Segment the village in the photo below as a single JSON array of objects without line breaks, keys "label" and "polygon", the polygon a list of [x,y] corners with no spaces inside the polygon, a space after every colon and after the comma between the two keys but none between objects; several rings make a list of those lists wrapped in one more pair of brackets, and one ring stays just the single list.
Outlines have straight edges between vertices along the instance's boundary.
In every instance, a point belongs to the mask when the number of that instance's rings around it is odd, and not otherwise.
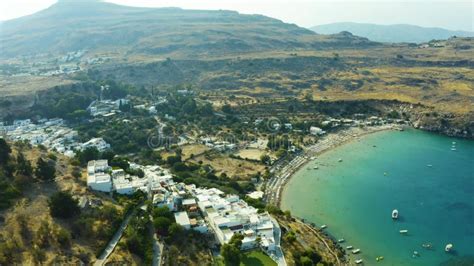
[{"label": "village", "polygon": [[133,176],[126,174],[124,170],[110,167],[106,160],[88,161],[87,172],[87,184],[90,189],[106,193],[132,194],[139,190],[147,194],[152,201],[154,206],[161,207],[165,206],[174,213],[175,222],[187,230],[193,230],[205,234],[212,234],[220,245],[228,243],[236,233],[244,236],[241,248],[245,250],[260,248],[272,258],[279,265],[286,265],[280,245],[281,232],[278,223],[268,212],[260,212],[255,208],[250,206],[236,195],[228,195],[216,188],[199,188],[192,184],[188,185],[174,182],[172,175],[169,171],[158,166],[142,166],[130,162],[130,167],[134,169],[141,169],[144,173],[144,177]]},{"label": "village", "polygon": [[74,157],[77,151],[81,151],[93,147],[100,151],[104,151],[110,148],[110,145],[101,138],[93,138],[86,142],[82,143],[77,141],[78,132],[66,126],[64,120],[59,118],[54,118],[50,119],[39,119],[35,124],[30,119],[20,120],[16,120],[10,125],[6,125],[2,122],[0,122],[0,132],[8,139],[12,141],[25,141],[32,145],[36,146],[41,145],[50,150],[58,152],[71,158]]}]

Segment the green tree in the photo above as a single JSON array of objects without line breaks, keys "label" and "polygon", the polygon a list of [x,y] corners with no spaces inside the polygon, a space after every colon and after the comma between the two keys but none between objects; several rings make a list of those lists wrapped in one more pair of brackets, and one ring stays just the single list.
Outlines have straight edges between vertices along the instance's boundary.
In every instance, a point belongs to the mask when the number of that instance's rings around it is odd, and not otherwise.
[{"label": "green tree", "polygon": [[154,218],[153,224],[156,230],[162,234],[167,233],[169,228],[172,223],[172,222],[169,218],[165,217],[156,217],[158,218]]},{"label": "green tree", "polygon": [[260,159],[262,163],[267,164],[269,164],[271,160],[270,156],[268,154],[264,154],[262,155],[261,155]]},{"label": "green tree", "polygon": [[54,179],[56,172],[55,167],[55,163],[49,163],[41,158],[39,158],[36,165],[35,174],[37,178],[44,180],[50,180]]},{"label": "green tree", "polygon": [[64,218],[69,218],[79,214],[80,210],[77,204],[78,204],[77,200],[73,199],[70,193],[61,191],[63,192],[58,192],[52,195],[48,201],[48,204],[50,208],[50,212],[53,217]]},{"label": "green tree", "polygon": [[180,225],[176,223],[173,223],[169,226],[168,233],[171,238],[175,238],[175,239],[180,237],[183,233],[184,232],[184,228]]},{"label": "green tree", "polygon": [[76,158],[82,163],[80,164],[85,164],[89,161],[94,160],[96,160],[100,158],[100,154],[97,148],[95,147],[91,147],[84,149],[85,150],[79,152],[76,154]]},{"label": "green tree", "polygon": [[221,255],[223,256],[225,264],[229,266],[236,266],[240,265],[240,256],[241,252],[240,252],[244,236],[240,234],[234,234],[229,242],[230,243],[224,244],[221,248]]},{"label": "green tree", "polygon": [[9,158],[10,152],[11,154],[11,149],[7,142],[2,138],[0,138],[0,165],[2,165],[6,164]]},{"label": "green tree", "polygon": [[16,166],[16,170],[17,174],[28,176],[32,176],[33,172],[33,169],[30,162],[24,157],[23,153],[19,152],[16,159],[17,162]]}]

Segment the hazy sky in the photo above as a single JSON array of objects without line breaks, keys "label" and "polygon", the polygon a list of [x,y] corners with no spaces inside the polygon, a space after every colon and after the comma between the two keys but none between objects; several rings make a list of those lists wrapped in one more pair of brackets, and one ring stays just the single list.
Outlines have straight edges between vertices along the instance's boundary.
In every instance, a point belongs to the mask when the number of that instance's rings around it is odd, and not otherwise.
[{"label": "hazy sky", "polygon": [[[357,0],[332,1],[328,0],[171,0],[106,0],[110,2],[134,6],[161,7],[168,7],[172,6],[190,9],[223,9],[234,10],[248,14],[261,14],[276,18],[305,27],[335,22],[361,22],[383,24],[412,24],[430,27],[441,27],[454,30],[466,30],[473,31],[474,25],[473,19],[474,9],[474,0],[446,0],[442,1],[432,0],[365,0],[361,1]],[[36,12],[53,4],[57,0],[0,0],[0,20],[6,20]]]}]

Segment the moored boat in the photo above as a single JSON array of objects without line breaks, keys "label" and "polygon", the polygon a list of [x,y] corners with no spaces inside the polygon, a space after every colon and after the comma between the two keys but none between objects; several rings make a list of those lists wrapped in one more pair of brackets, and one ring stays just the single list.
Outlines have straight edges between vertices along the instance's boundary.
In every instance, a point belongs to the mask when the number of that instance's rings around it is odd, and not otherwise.
[{"label": "moored boat", "polygon": [[392,219],[398,219],[398,217],[399,213],[397,209],[394,209],[392,212]]},{"label": "moored boat", "polygon": [[403,229],[399,231],[401,235],[402,234],[407,234],[408,232],[408,230],[404,229]]},{"label": "moored boat", "polygon": [[346,249],[350,250],[353,249],[353,246],[349,245],[351,246],[347,246]]},{"label": "moored boat", "polygon": [[451,252],[453,248],[453,244],[450,243],[445,246],[445,251],[447,252]]},{"label": "moored boat", "polygon": [[352,251],[352,254],[356,254],[360,253],[360,249],[356,249]]},{"label": "moored boat", "polygon": [[363,262],[363,260],[362,259],[359,259],[355,260],[355,263],[358,264],[362,264]]}]

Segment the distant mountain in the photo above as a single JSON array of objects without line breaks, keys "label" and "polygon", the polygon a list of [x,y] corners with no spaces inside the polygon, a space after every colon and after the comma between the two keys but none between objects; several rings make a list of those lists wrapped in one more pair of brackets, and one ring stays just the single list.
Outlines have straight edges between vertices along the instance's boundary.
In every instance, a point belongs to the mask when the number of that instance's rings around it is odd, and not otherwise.
[{"label": "distant mountain", "polygon": [[462,37],[474,37],[474,32],[462,31],[455,31],[439,28],[429,28],[412,25],[403,24],[391,25],[382,25],[363,23],[341,22],[343,23],[335,23],[316,26],[309,28],[319,34],[334,34],[343,31],[348,31],[355,35],[365,37],[372,41],[393,43],[402,42],[412,42],[416,43],[427,42],[434,39],[447,39],[453,36]]},{"label": "distant mountain", "polygon": [[148,8],[124,6],[93,0],[62,0],[50,7],[35,14],[7,21],[0,24],[0,58],[41,53],[61,53],[84,49],[95,51],[116,52],[128,54],[156,54],[160,55],[183,54],[191,56],[275,50],[311,49],[329,47],[343,47],[376,45],[366,39],[354,36],[335,40],[327,36],[321,36],[307,29],[275,19],[259,15],[245,15],[232,11],[185,10],[178,8]]}]

